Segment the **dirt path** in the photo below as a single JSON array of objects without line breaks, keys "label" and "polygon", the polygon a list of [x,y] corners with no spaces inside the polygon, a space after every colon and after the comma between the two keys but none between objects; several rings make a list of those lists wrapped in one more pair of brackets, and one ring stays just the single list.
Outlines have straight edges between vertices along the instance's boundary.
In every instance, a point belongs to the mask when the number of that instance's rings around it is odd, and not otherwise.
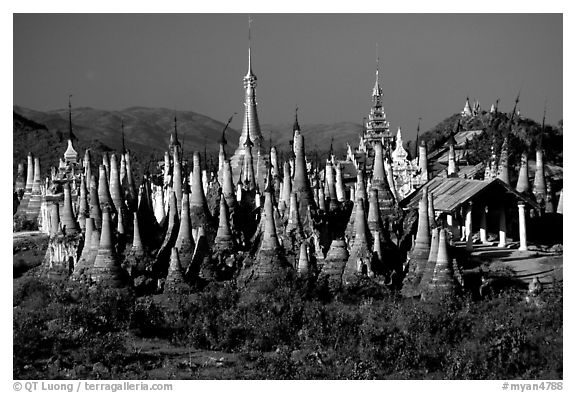
[{"label": "dirt path", "polygon": [[499,248],[495,246],[476,245],[471,255],[471,259],[477,261],[479,265],[486,266],[492,271],[503,270],[507,268],[514,272],[515,278],[521,280],[528,284],[534,277],[538,277],[545,287],[551,286],[554,281],[563,282],[563,255],[533,251],[520,251],[516,249]]}]

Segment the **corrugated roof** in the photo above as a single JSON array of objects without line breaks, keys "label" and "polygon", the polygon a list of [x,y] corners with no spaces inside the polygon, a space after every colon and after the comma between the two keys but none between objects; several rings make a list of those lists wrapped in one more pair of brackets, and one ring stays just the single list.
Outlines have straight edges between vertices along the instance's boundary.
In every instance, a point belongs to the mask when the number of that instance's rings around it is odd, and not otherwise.
[{"label": "corrugated roof", "polygon": [[[469,150],[465,149],[455,149],[455,158],[456,162],[462,161],[465,157]],[[449,151],[447,148],[446,150],[442,152],[442,154],[438,156],[434,159],[438,162],[447,163],[448,161],[448,157]]]},{"label": "corrugated roof", "polygon": [[[455,178],[447,178],[435,177],[425,184],[428,188],[428,193],[433,195],[435,210],[446,212],[451,212],[470,200],[476,195],[486,188],[496,185],[502,187],[503,190],[515,194],[518,199],[530,204],[537,209],[539,207],[534,202],[518,193],[500,180],[496,179],[489,181]],[[410,195],[400,204],[409,208],[417,208],[422,192],[422,187],[418,192]]]},{"label": "corrugated roof", "polygon": [[[467,140],[472,140],[475,136],[479,135],[485,131],[481,130],[471,130],[469,131],[461,131],[455,134],[454,135],[455,142],[456,158],[460,158],[465,156],[466,151],[462,148],[464,148]],[[448,147],[449,146],[445,145],[432,152],[427,155],[429,161],[434,160],[442,162],[448,162]]]},{"label": "corrugated roof", "polygon": [[[474,179],[478,173],[483,173],[485,166],[484,162],[479,164],[471,166],[459,166],[457,174],[459,178],[470,179]],[[444,178],[448,177],[446,169],[441,170],[437,176]]]},{"label": "corrugated roof", "polygon": [[455,146],[459,147],[463,147],[465,145],[466,141],[466,140],[470,140],[484,132],[481,128],[480,130],[476,130],[462,131],[454,135],[454,138],[456,142]]}]

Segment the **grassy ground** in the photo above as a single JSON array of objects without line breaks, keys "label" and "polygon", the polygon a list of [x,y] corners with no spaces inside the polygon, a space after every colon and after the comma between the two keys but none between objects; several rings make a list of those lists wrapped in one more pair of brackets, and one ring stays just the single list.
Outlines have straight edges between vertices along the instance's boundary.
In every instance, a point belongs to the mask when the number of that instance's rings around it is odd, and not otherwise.
[{"label": "grassy ground", "polygon": [[[137,297],[131,292],[84,286],[67,281],[58,282],[35,278],[25,271],[39,263],[46,252],[47,238],[37,233],[14,236],[13,325],[13,377],[19,379],[418,379],[562,379],[563,372],[562,258],[479,247],[467,262],[469,278],[482,269],[482,275],[498,283],[481,299],[474,287],[454,298],[424,302],[405,299],[368,281],[335,294],[320,286],[287,275],[254,292],[239,291],[232,282],[212,284],[199,293]],[[526,302],[526,283],[534,275],[543,276],[547,289],[537,302]]]},{"label": "grassy ground", "polygon": [[14,279],[14,378],[25,379],[94,378],[115,379],[476,379],[561,379],[563,374],[562,289],[558,286],[542,295],[539,305],[525,302],[525,291],[515,290],[492,293],[489,298],[474,300],[467,296],[424,303],[400,298],[368,283],[330,297],[298,280],[284,277],[271,287],[249,293],[238,291],[232,284],[214,284],[199,293],[168,297],[161,295],[137,298],[127,291],[89,289],[73,284],[48,282],[28,277]]}]

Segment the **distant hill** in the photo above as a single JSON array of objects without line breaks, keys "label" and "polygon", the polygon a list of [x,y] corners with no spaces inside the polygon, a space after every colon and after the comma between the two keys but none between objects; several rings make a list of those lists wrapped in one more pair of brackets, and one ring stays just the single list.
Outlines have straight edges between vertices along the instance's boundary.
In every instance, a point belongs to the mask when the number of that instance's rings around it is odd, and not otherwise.
[{"label": "distant hill", "polygon": [[[225,124],[203,115],[188,111],[177,111],[161,108],[155,108],[133,107],[118,111],[107,111],[83,107],[73,109],[72,116],[73,130],[79,141],[86,140],[97,140],[115,150],[119,150],[121,146],[121,121],[123,120],[127,148],[142,153],[154,153],[161,154],[165,151],[169,141],[170,134],[174,128],[174,116],[176,114],[179,139],[184,145],[184,151],[203,151],[206,143],[208,150],[218,151],[217,143]],[[16,106],[13,111],[35,122],[45,125],[50,130],[68,135],[68,110],[64,109],[42,112]],[[240,133],[230,128],[226,131],[230,147],[235,148]]]},{"label": "distant hill", "polygon": [[[135,159],[135,166],[139,170],[157,159],[161,159],[168,145],[170,134],[174,127],[174,114],[176,114],[179,140],[183,145],[185,156],[189,157],[193,151],[203,152],[206,144],[208,154],[217,161],[218,141],[225,124],[203,115],[189,111],[176,111],[160,108],[133,107],[118,111],[107,111],[84,107],[74,108],[72,113],[73,133],[76,138],[74,145],[82,156],[86,148],[91,148],[98,163],[103,151],[119,151],[121,147],[121,121],[123,120],[127,148],[132,151]],[[68,136],[68,109],[63,109],[44,112],[14,105],[14,174],[19,161],[25,161],[27,153],[31,151],[40,157],[42,166],[48,174],[49,166],[55,166],[65,150]],[[332,137],[334,150],[339,156],[345,154],[347,142],[356,147],[363,126],[353,123],[341,122],[333,124],[301,124],[301,129],[305,138],[306,150],[311,156],[317,149],[319,158],[325,157],[329,149]],[[289,152],[292,135],[292,124],[263,124],[261,128],[266,148],[271,135],[272,142],[280,152]],[[229,128],[226,133],[228,154],[232,154],[237,146],[240,135],[238,131]]]},{"label": "distant hill", "polygon": [[[49,129],[46,125],[23,116],[14,110],[13,117],[13,175],[15,176],[17,172],[17,167],[19,162],[27,163],[27,156],[30,151],[34,156],[40,158],[41,169],[44,177],[48,175],[50,170],[49,167],[57,165],[66,148],[66,143],[68,132],[64,133],[59,130]],[[97,151],[101,151],[110,150],[110,148],[98,141],[91,139],[80,141],[75,145],[82,150],[90,146]]]},{"label": "distant hill", "polygon": [[[82,157],[86,148],[91,148],[94,154],[94,159],[99,162],[101,153],[105,151],[121,151],[121,121],[124,121],[126,147],[133,152],[135,169],[139,171],[151,161],[162,158],[168,146],[170,135],[174,128],[174,117],[176,113],[179,139],[183,145],[185,156],[190,156],[193,151],[204,151],[205,144],[209,153],[218,152],[218,141],[225,124],[200,114],[186,111],[174,111],[169,109],[134,107],[118,111],[106,111],[83,107],[72,109],[73,134],[76,138],[74,145]],[[42,112],[14,105],[14,174],[19,161],[25,161],[29,150],[40,157],[43,172],[48,173],[49,166],[56,166],[66,149],[69,126],[67,109]],[[236,148],[240,133],[230,128],[226,131],[229,151]]]}]

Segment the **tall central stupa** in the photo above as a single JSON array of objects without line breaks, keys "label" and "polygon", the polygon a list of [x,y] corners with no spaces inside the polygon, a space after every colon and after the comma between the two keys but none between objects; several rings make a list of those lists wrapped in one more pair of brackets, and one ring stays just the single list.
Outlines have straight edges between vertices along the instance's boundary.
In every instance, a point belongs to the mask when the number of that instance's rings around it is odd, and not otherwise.
[{"label": "tall central stupa", "polygon": [[249,31],[248,64],[248,71],[243,80],[245,92],[244,109],[244,118],[242,130],[238,146],[234,154],[231,158],[231,165],[233,173],[235,179],[237,179],[241,171],[245,155],[245,145],[248,135],[253,144],[252,150],[254,162],[254,166],[259,177],[256,182],[261,191],[264,189],[264,175],[266,171],[265,161],[268,161],[268,153],[264,148],[263,139],[258,118],[256,96],[256,84],[257,78],[252,69],[251,46],[250,28]]}]

